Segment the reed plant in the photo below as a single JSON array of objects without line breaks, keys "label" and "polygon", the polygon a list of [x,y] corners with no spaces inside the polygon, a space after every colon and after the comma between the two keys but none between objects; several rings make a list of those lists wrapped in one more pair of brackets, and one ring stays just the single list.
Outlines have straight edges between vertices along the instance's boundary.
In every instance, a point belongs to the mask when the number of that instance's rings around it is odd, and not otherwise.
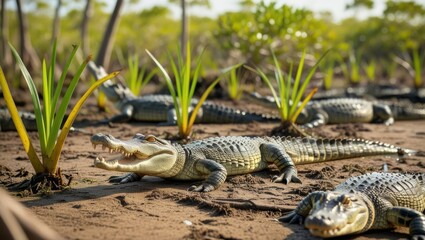
[{"label": "reed plant", "polygon": [[359,54],[356,54],[353,49],[350,53],[349,58],[349,81],[353,84],[359,84],[360,82],[360,58]]},{"label": "reed plant", "polygon": [[165,80],[173,100],[177,120],[179,138],[188,139],[191,135],[198,111],[206,99],[209,94],[220,80],[221,80],[224,74],[232,68],[227,69],[217,78],[212,82],[198,100],[197,104],[193,108],[192,103],[193,97],[200,73],[202,64],[201,60],[204,50],[196,60],[195,68],[192,68],[192,58],[190,48],[190,44],[188,43],[184,60],[180,51],[177,51],[177,61],[175,61],[170,53],[168,54],[171,67],[175,80],[175,85],[166,70],[152,54],[147,49],[146,51],[151,58],[159,68]]},{"label": "reed plant", "polygon": [[304,64],[306,52],[304,51],[299,62],[295,79],[292,79],[293,64],[290,64],[289,72],[285,77],[282,72],[281,67],[273,51],[272,52],[274,67],[274,77],[277,88],[273,87],[272,80],[259,68],[254,69],[250,67],[247,68],[259,74],[262,79],[267,85],[271,91],[280,115],[282,126],[294,126],[296,120],[303,109],[317,91],[317,87],[312,89],[301,102],[301,100],[319,64],[327,53],[323,54],[320,58],[310,70],[305,78],[301,81],[303,76]]},{"label": "reed plant", "polygon": [[222,82],[227,92],[228,96],[231,100],[236,101],[240,99],[245,89],[244,83],[242,77],[238,72],[239,68],[236,67],[231,69],[227,75],[226,79]]},{"label": "reed plant", "polygon": [[139,58],[137,54],[130,57],[128,59],[128,73],[125,79],[127,85],[134,95],[138,96],[144,87],[155,75],[157,71],[153,70],[148,73],[148,70],[146,66],[139,68]]},{"label": "reed plant", "polygon": [[373,59],[365,63],[364,67],[364,71],[368,80],[372,82],[375,81],[376,75],[376,61]]},{"label": "reed plant", "polygon": [[422,68],[424,65],[424,54],[420,54],[419,52],[419,48],[414,48],[412,54],[412,61],[414,73],[414,84],[416,88],[420,88],[421,87],[423,83],[422,74]]},{"label": "reed plant", "polygon": [[72,51],[66,61],[61,74],[57,82],[55,80],[56,48],[56,41],[53,45],[49,65],[44,59],[42,65],[42,86],[43,104],[41,103],[37,89],[32,77],[14,47],[10,45],[13,54],[27,84],[32,99],[38,132],[41,156],[41,160],[37,154],[19,115],[8,85],[2,70],[0,67],[0,84],[3,91],[4,98],[7,106],[22,142],[24,148],[37,175],[43,175],[47,178],[34,178],[38,179],[56,179],[52,182],[61,178],[58,168],[58,164],[63,146],[74,121],[83,104],[92,92],[105,81],[112,78],[117,75],[117,72],[111,74],[93,84],[81,97],[72,109],[64,123],[63,123],[67,109],[74,91],[79,81],[81,75],[89,60],[89,57],[79,66],[65,91],[64,95],[61,97],[65,79],[68,74],[69,69],[78,47],[74,46]]}]

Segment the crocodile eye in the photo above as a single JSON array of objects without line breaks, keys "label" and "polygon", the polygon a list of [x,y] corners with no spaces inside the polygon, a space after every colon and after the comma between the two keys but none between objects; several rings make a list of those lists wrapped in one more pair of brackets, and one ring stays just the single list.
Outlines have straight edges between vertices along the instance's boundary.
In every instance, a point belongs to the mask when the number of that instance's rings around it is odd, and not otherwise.
[{"label": "crocodile eye", "polygon": [[341,203],[345,205],[347,205],[351,203],[351,198],[350,200],[349,196],[345,195],[342,195],[341,198]]},{"label": "crocodile eye", "polygon": [[155,136],[151,135],[147,135],[149,136],[146,136],[145,140],[149,142],[155,142],[156,140]]},{"label": "crocodile eye", "polygon": [[143,139],[145,136],[144,135],[140,133],[136,133],[133,138],[136,139]]}]

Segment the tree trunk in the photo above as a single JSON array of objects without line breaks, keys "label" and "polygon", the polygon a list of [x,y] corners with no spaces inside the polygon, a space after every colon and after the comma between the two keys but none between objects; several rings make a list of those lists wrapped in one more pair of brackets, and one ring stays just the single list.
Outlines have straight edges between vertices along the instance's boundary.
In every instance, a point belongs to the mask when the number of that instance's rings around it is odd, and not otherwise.
[{"label": "tree trunk", "polygon": [[54,19],[53,18],[52,35],[51,44],[53,45],[54,42],[57,38],[59,34],[60,26],[60,14],[59,16],[61,5],[62,7],[62,0],[58,0],[55,10]]},{"label": "tree trunk", "polygon": [[81,36],[82,48],[84,56],[87,57],[90,53],[89,41],[88,30],[88,24],[92,14],[92,2],[91,0],[87,0],[85,8],[83,13],[83,17],[81,25]]},{"label": "tree trunk", "polygon": [[181,21],[181,53],[184,60],[186,56],[186,51],[188,39],[188,21],[186,11],[186,0],[181,0],[181,8],[182,12]]},{"label": "tree trunk", "polygon": [[112,41],[115,33],[119,18],[119,15],[122,8],[123,0],[117,0],[116,3],[114,10],[110,18],[105,32],[103,38],[100,48],[97,55],[96,64],[102,66],[106,69],[108,69],[109,64],[112,50]]},{"label": "tree trunk", "polygon": [[9,28],[8,27],[8,21],[7,12],[5,8],[5,4],[6,0],[0,0],[1,2],[0,19],[0,26],[1,32],[0,30],[1,38],[0,37],[1,44],[1,49],[0,56],[3,56],[0,58],[0,62],[4,69],[6,76],[8,76],[13,72],[12,63],[12,57],[10,49],[8,45],[9,40],[8,37]]},{"label": "tree trunk", "polygon": [[30,72],[34,70],[39,71],[40,67],[40,61],[38,57],[36,52],[32,46],[29,36],[28,31],[28,22],[24,13],[23,12],[22,7],[21,0],[16,0],[19,25],[20,39],[20,55],[25,65]]}]

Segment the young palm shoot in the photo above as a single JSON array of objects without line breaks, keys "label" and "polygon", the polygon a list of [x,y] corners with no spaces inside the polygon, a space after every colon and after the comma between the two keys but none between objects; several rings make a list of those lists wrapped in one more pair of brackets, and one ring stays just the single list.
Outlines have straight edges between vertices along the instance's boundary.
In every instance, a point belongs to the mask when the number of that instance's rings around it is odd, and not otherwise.
[{"label": "young palm shoot", "polygon": [[356,85],[360,83],[360,57],[353,52],[355,51],[351,51],[349,58],[350,68],[350,81],[351,83]]},{"label": "young palm shoot", "polygon": [[8,85],[1,68],[0,69],[0,84],[3,91],[5,101],[22,142],[25,150],[36,173],[32,180],[28,182],[33,192],[37,192],[40,184],[46,180],[52,189],[57,189],[61,187],[62,183],[58,164],[63,146],[67,136],[76,117],[83,104],[92,92],[105,81],[117,75],[117,72],[112,73],[103,79],[98,81],[89,88],[78,101],[71,111],[64,124],[62,126],[70,100],[80,78],[81,74],[86,66],[89,59],[87,59],[79,66],[64,95],[60,98],[64,81],[77,49],[76,45],[66,62],[61,75],[57,82],[54,81],[54,75],[56,60],[56,42],[52,49],[51,57],[49,66],[43,60],[42,71],[43,99],[43,105],[41,104],[35,84],[27,69],[16,50],[10,45],[13,54],[27,84],[29,89],[34,107],[34,113],[36,117],[41,155],[41,160],[37,154],[19,115]]},{"label": "young palm shoot", "polygon": [[192,101],[201,68],[201,58],[203,54],[203,51],[197,59],[194,71],[191,66],[191,57],[190,46],[188,43],[185,60],[184,60],[179,50],[177,54],[177,64],[169,53],[169,59],[172,70],[175,77],[175,86],[171,78],[165,69],[153,55],[147,50],[146,51],[158,67],[165,79],[171,95],[172,95],[177,121],[179,138],[188,139],[191,135],[193,126],[198,112],[204,102],[209,94],[221,79],[223,75],[222,73],[215,81],[214,80],[202,95],[194,108],[192,105]]},{"label": "young palm shoot", "polygon": [[139,59],[137,55],[133,55],[135,56],[129,58],[128,61],[128,75],[126,78],[126,83],[129,88],[133,93],[134,95],[138,96],[146,84],[153,78],[157,71],[153,70],[148,73],[146,67],[142,67],[139,71]]},{"label": "young palm shoot", "polygon": [[420,88],[421,87],[423,83],[422,74],[422,68],[424,64],[424,55],[420,56],[419,49],[417,48],[416,47],[413,51],[413,60],[414,78],[414,84],[416,88]]},{"label": "young palm shoot", "polygon": [[305,51],[304,51],[300,60],[295,78],[292,84],[291,80],[293,65],[291,64],[289,72],[286,78],[285,78],[274,52],[272,54],[275,66],[274,75],[277,87],[277,89],[273,88],[272,81],[259,67],[255,69],[248,67],[247,68],[259,74],[263,81],[267,84],[271,91],[281,118],[281,125],[279,128],[284,130],[293,135],[301,135],[305,136],[305,134],[296,127],[295,123],[300,113],[316,92],[318,88],[315,88],[301,101],[303,95],[320,62],[327,53],[323,54],[313,67],[312,67],[302,83],[301,82],[305,57]]},{"label": "young palm shoot", "polygon": [[376,76],[376,62],[375,60],[371,60],[365,64],[364,69],[366,75],[369,81],[373,82],[375,80]]},{"label": "young palm shoot", "polygon": [[244,91],[243,84],[240,74],[238,74],[238,68],[232,68],[228,74],[227,75],[226,81],[223,82],[227,91],[229,98],[233,100],[234,101],[236,101],[240,99]]},{"label": "young palm shoot", "polygon": [[324,90],[328,91],[329,90],[332,88],[332,84],[334,76],[335,66],[335,60],[333,59],[331,60],[325,64],[324,69],[324,73],[323,86]]}]

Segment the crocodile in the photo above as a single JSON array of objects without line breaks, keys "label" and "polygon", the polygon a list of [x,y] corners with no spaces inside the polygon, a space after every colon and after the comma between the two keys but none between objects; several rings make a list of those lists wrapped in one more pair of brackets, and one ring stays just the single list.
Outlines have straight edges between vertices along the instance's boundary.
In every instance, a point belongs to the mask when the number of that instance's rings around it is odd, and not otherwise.
[{"label": "crocodile", "polygon": [[[383,123],[387,125],[393,124],[395,120],[416,120],[425,119],[425,105],[420,103],[412,103],[408,101],[375,101],[357,98],[330,98],[332,99],[312,100],[308,103],[299,116],[296,122],[306,129],[328,124],[351,123]],[[275,106],[275,101],[272,97],[266,96],[265,97],[255,92],[249,94],[250,99],[262,105],[270,108]]]},{"label": "crocodile", "polygon": [[152,135],[136,134],[131,140],[120,140],[108,134],[97,133],[91,137],[91,142],[94,147],[101,145],[103,150],[108,148],[110,153],[117,152],[121,154],[109,160],[99,156],[94,160],[94,165],[99,168],[130,173],[124,175],[111,178],[111,182],[123,183],[139,180],[145,175],[182,180],[206,180],[198,186],[193,186],[188,190],[206,192],[211,191],[219,187],[225,180],[228,175],[244,174],[263,170],[270,164],[274,164],[278,169],[280,174],[273,177],[271,181],[287,183],[292,182],[300,183],[295,165],[350,158],[380,155],[404,156],[414,154],[414,151],[379,142],[356,139],[325,139],[278,137],[257,137],[235,136],[215,137],[194,141],[184,145],[170,142]]},{"label": "crocodile", "polygon": [[[170,95],[153,95],[135,96],[126,85],[119,82],[114,82],[109,80],[100,85],[100,90],[105,93],[107,99],[114,103],[116,107],[121,113],[103,122],[127,122],[131,120],[145,122],[165,122],[169,124],[176,124],[177,119],[172,96]],[[278,122],[280,117],[258,113],[245,111],[232,108],[209,101],[205,101],[197,114],[196,123],[237,123],[260,122]],[[97,65],[93,62],[89,62],[88,67],[97,80],[107,75],[103,67]],[[192,99],[191,106],[191,110],[198,103],[198,99]]]},{"label": "crocodile", "polygon": [[314,100],[320,100],[332,98],[347,98],[345,97],[354,98],[359,98],[387,100],[394,99],[401,99],[406,100],[412,102],[425,103],[425,88],[413,88],[405,86],[399,86],[392,84],[369,84],[366,86],[359,86],[343,88],[334,88],[316,93],[313,97]]},{"label": "crocodile", "polygon": [[[11,116],[9,110],[4,108],[0,108],[0,131],[4,132],[7,131],[16,131],[16,128]],[[20,117],[25,127],[26,131],[38,131],[35,115],[33,113],[24,111],[18,111]],[[79,128],[71,127],[69,132],[73,132],[88,133],[84,130]]]},{"label": "crocodile", "polygon": [[425,239],[425,215],[423,214],[425,210],[425,173],[410,174],[398,173],[385,173],[375,172],[353,177],[348,179],[339,185],[332,191],[317,191],[311,193],[299,203],[295,210],[277,220],[282,222],[297,223],[303,224],[309,230],[312,235],[324,238],[334,237],[351,234],[361,233],[371,229],[384,229],[398,227],[409,227],[410,235],[415,239]]}]

